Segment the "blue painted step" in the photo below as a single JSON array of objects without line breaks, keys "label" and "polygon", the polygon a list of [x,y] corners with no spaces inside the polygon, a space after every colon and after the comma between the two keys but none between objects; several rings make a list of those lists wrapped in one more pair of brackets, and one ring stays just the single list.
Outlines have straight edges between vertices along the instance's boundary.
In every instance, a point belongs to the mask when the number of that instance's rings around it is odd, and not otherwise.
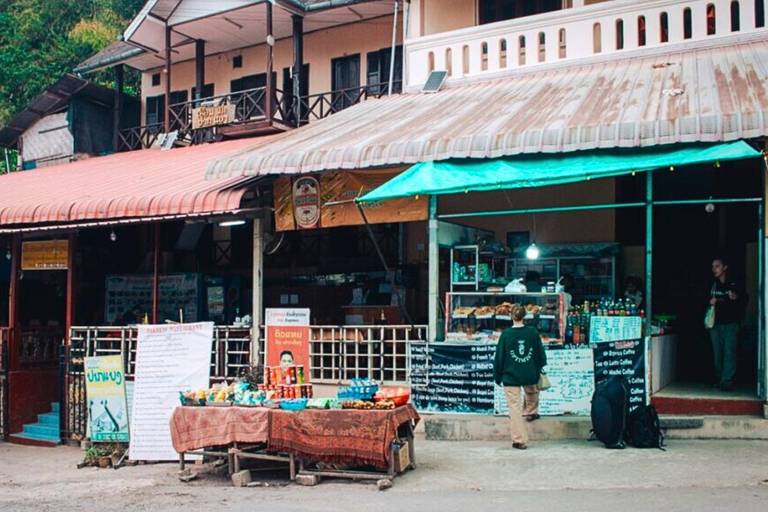
[{"label": "blue painted step", "polygon": [[58,414],[60,411],[60,406],[59,402],[53,402],[52,405],[52,412]]},{"label": "blue painted step", "polygon": [[24,425],[23,430],[23,434],[30,436],[41,437],[47,440],[58,441],[59,439],[59,428],[46,426],[39,423],[36,424]]},{"label": "blue painted step", "polygon": [[47,413],[38,415],[39,424],[50,427],[58,429],[60,424],[60,417],[58,413]]},{"label": "blue painted step", "polygon": [[21,432],[20,433],[12,434],[10,438],[17,438],[30,439],[38,441],[43,441],[58,444],[61,442],[60,438],[51,438],[47,436],[40,436],[33,434],[29,434]]}]

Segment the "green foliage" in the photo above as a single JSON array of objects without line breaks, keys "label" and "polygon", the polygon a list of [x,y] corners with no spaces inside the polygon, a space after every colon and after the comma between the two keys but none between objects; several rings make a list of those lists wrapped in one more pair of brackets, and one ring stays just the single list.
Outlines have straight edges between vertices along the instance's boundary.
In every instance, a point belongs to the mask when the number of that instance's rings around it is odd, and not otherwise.
[{"label": "green foliage", "polygon": [[[76,65],[114,42],[143,4],[143,0],[0,0],[0,126],[6,125],[10,118],[65,73],[70,72]],[[101,73],[90,77],[109,86],[111,78],[107,73]],[[138,85],[128,82],[129,89],[136,89]]]}]

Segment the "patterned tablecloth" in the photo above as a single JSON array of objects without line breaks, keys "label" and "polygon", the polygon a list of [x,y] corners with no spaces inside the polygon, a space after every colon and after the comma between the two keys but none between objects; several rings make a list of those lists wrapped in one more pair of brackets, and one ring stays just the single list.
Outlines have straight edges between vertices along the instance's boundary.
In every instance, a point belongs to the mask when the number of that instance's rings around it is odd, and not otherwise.
[{"label": "patterned tablecloth", "polygon": [[209,447],[227,445],[235,442],[246,443],[265,443],[268,439],[270,410],[265,408],[233,407],[177,407],[174,411],[170,420],[170,427],[173,446],[178,453]]},{"label": "patterned tablecloth", "polygon": [[346,462],[386,469],[390,459],[390,444],[396,436],[398,427],[411,420],[420,420],[419,415],[411,404],[392,410],[383,411],[369,410],[306,410],[295,412],[276,410],[270,411],[269,446],[270,451],[285,452],[317,461]]}]

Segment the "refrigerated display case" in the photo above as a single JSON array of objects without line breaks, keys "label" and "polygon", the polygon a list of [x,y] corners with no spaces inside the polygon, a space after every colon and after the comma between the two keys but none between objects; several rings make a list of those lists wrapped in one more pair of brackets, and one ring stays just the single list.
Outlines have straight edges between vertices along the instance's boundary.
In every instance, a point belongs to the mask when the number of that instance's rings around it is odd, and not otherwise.
[{"label": "refrigerated display case", "polygon": [[461,245],[451,248],[451,259],[450,263],[451,273],[450,288],[451,292],[462,290],[471,291],[479,291],[487,287],[497,285],[504,286],[507,282],[503,276],[505,272],[504,263],[508,255],[483,250],[479,245]]},{"label": "refrigerated display case", "polygon": [[525,318],[526,323],[537,328],[545,345],[554,346],[562,346],[565,332],[564,294],[554,293],[529,293],[521,294],[474,292],[452,292],[447,294],[446,303],[446,341],[457,342],[476,342],[481,343],[496,342],[504,329],[512,325],[511,311],[513,304],[522,304],[528,312]]}]

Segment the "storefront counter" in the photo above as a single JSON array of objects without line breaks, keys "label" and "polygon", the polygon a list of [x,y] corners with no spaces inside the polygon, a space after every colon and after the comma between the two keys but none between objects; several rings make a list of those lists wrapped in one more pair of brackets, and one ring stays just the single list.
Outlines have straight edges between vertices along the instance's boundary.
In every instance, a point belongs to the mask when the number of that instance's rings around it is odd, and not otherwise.
[{"label": "storefront counter", "polygon": [[667,334],[663,335],[652,336],[649,351],[649,357],[651,365],[651,378],[650,391],[653,395],[675,380],[676,375],[678,340],[676,334]]}]

